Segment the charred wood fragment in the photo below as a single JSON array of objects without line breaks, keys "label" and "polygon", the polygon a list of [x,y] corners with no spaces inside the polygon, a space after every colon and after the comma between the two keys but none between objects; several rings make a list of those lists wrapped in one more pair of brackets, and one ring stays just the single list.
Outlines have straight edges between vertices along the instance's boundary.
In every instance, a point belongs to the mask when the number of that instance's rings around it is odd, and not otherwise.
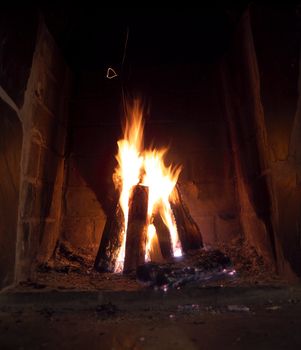
[{"label": "charred wood fragment", "polygon": [[172,258],[173,254],[172,253],[172,244],[170,234],[170,232],[168,228],[164,222],[159,212],[158,212],[154,215],[153,219],[153,223],[156,229],[158,239],[161,252],[162,255],[164,259],[168,260]]}]

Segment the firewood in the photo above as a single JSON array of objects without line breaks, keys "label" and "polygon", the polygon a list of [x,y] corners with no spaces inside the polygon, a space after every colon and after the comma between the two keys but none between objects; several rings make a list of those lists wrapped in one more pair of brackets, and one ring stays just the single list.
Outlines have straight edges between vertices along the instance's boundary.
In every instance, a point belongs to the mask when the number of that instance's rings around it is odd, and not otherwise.
[{"label": "firewood", "polygon": [[111,211],[107,218],[97,256],[95,260],[94,267],[97,271],[104,272],[114,272],[116,262],[122,243],[122,236],[124,232],[124,218],[122,210],[119,203],[119,199],[116,199]]},{"label": "firewood", "polygon": [[163,258],[168,260],[172,258],[172,244],[170,234],[170,232],[168,228],[165,224],[159,212],[158,212],[154,214],[153,222],[154,226],[155,226],[161,251]]},{"label": "firewood", "polygon": [[126,244],[125,253],[124,268],[123,273],[129,273],[135,271],[138,266],[144,264],[145,260],[145,252],[146,240],[148,217],[147,213],[148,205],[148,187],[140,185],[137,185],[133,187],[129,202],[128,228],[127,229]]},{"label": "firewood", "polygon": [[188,209],[185,204],[182,198],[178,184],[174,189],[171,198],[171,207],[174,214],[175,220],[176,221],[179,238],[180,239],[183,251],[186,252],[192,249],[198,249],[203,247],[202,235],[196,223],[191,216]]}]

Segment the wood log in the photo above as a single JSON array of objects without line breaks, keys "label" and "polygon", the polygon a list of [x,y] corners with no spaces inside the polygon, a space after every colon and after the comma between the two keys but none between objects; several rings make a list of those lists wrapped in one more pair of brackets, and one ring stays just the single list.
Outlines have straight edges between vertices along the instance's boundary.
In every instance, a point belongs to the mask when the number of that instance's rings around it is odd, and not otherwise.
[{"label": "wood log", "polygon": [[97,271],[104,272],[114,272],[115,268],[116,261],[122,244],[122,237],[124,233],[124,215],[119,203],[119,198],[116,198],[114,204],[110,213],[107,218],[102,237],[98,253],[95,260],[94,267]]},{"label": "wood log", "polygon": [[145,253],[146,239],[148,219],[147,211],[148,207],[148,187],[140,185],[137,185],[133,187],[131,195],[129,201],[129,207],[128,224],[126,240],[125,255],[124,266],[123,273],[130,273],[136,270],[139,265],[143,265],[145,262]]},{"label": "wood log", "polygon": [[183,251],[186,252],[192,249],[198,249],[203,247],[202,235],[196,223],[191,216],[188,209],[185,204],[182,198],[178,184],[174,189],[171,198],[171,207],[176,221],[179,238],[180,239]]},{"label": "wood log", "polygon": [[172,246],[171,238],[170,236],[170,232],[168,228],[165,224],[159,212],[156,212],[153,218],[153,223],[156,229],[157,234],[161,253],[164,259],[169,260],[173,257]]}]

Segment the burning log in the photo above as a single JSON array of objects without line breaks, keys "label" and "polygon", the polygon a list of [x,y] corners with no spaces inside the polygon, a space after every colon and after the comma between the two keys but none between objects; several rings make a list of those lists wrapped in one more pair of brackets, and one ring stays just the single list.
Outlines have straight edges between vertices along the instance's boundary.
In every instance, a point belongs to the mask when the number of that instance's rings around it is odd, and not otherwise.
[{"label": "burning log", "polygon": [[138,266],[144,264],[145,260],[145,253],[146,239],[148,219],[147,211],[148,207],[148,187],[140,185],[137,185],[133,188],[129,202],[128,226],[127,231],[125,254],[124,266],[123,273],[129,273],[135,271]]},{"label": "burning log", "polygon": [[151,247],[149,251],[149,257],[151,262],[162,263],[166,263],[166,259],[162,256],[161,248],[159,242],[157,234],[156,234],[152,237],[151,242]]},{"label": "burning log", "polygon": [[[181,170],[178,166],[166,166],[164,159],[166,150],[151,150],[147,151],[143,149],[143,131],[144,123],[142,117],[142,111],[139,101],[135,101],[127,118],[123,139],[118,141],[118,153],[116,157],[118,163],[113,176],[113,180],[119,191],[120,206],[118,200],[109,217],[106,224],[95,264],[95,268],[100,271],[113,271],[123,267],[123,272],[128,273],[136,270],[139,265],[143,265],[146,257],[151,260],[169,259],[173,256],[177,257],[182,256],[182,248],[185,253],[191,249],[197,249],[202,247],[202,237],[198,227],[190,215],[188,210],[183,201],[178,187],[174,187],[172,199],[170,201],[170,193],[177,181]],[[155,212],[157,205],[161,205],[165,223],[159,214]],[[136,185],[139,179],[148,186]],[[149,202],[149,190],[152,195]],[[153,218],[153,225],[150,223]]]},{"label": "burning log", "polygon": [[174,189],[172,195],[171,206],[176,222],[177,228],[183,251],[186,252],[191,249],[198,249],[203,247],[202,235],[196,223],[191,216],[188,209],[185,204],[182,198],[178,184]]},{"label": "burning log", "polygon": [[170,236],[170,232],[168,228],[165,224],[159,212],[158,212],[154,215],[153,222],[153,223],[156,229],[157,234],[160,247],[161,253],[164,259],[168,260],[172,258],[173,254],[172,253],[172,244]]},{"label": "burning log", "polygon": [[97,256],[94,264],[94,268],[98,271],[103,272],[114,272],[116,262],[122,243],[122,236],[124,233],[124,218],[122,210],[119,203],[117,198],[114,205],[113,205],[111,213],[108,215]]}]

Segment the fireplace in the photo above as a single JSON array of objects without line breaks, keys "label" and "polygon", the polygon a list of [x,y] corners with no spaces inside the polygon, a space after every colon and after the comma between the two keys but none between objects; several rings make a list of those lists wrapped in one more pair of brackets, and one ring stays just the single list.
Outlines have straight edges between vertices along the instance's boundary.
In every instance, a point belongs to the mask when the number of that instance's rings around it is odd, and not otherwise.
[{"label": "fireplace", "polygon": [[[228,283],[247,283],[298,279],[301,273],[300,218],[300,152],[299,147],[300,119],[298,87],[299,45],[298,11],[292,6],[268,8],[260,5],[248,7],[226,7],[169,13],[154,9],[134,11],[120,9],[109,16],[104,8],[101,14],[88,13],[82,24],[80,10],[63,7],[61,11],[46,7],[24,13],[7,10],[1,17],[0,94],[1,126],[1,176],[0,273],[0,288],[14,285],[18,288],[49,287],[91,289],[142,288],[155,272],[156,280],[162,275],[176,272],[178,279],[194,274],[194,282],[204,283],[193,264],[206,268],[206,280],[218,275],[217,284],[224,284],[226,274]],[[164,231],[160,216],[145,214],[145,222],[150,219],[157,231],[157,258],[145,258],[148,249],[134,242],[129,257],[143,253],[142,262],[128,262],[128,276],[104,260],[104,251],[112,246],[113,224],[124,226],[119,190],[113,180],[114,169],[119,166],[115,157],[118,153],[117,141],[123,138],[122,125],[126,120],[128,105],[138,97],[143,103],[144,143],[146,149],[167,149],[164,160],[167,169],[170,164],[176,179],[172,189],[178,197],[174,205],[170,199],[171,219],[177,224],[177,235],[174,243],[171,228]],[[131,187],[127,200],[137,192],[139,209],[150,194],[149,182],[137,180]],[[118,239],[117,250],[126,245]],[[284,24],[283,32],[277,27],[279,21]],[[16,45],[23,34],[22,46]],[[133,237],[142,231],[136,228]],[[144,149],[139,154],[145,160]],[[181,203],[180,209],[172,208]]]}]

